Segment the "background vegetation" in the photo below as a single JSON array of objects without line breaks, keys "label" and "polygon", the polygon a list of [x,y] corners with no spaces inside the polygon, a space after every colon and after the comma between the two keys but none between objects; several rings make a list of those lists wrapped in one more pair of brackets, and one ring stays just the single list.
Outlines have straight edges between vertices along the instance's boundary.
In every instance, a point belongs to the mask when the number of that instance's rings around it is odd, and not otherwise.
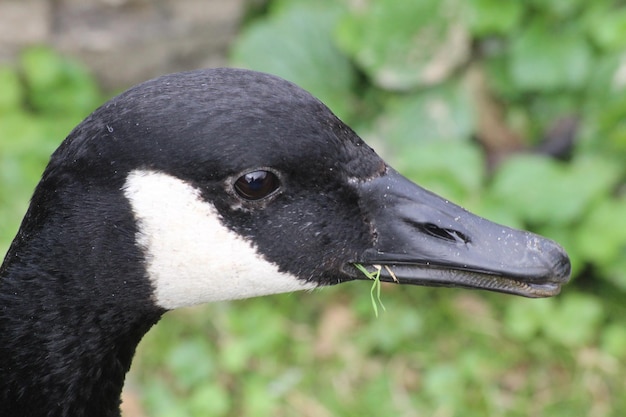
[{"label": "background vegetation", "polygon": [[[375,319],[370,300],[368,283],[359,282],[318,291],[212,305],[170,313],[142,342],[129,384],[138,386],[149,416],[466,416],[623,416],[626,409],[626,190],[626,10],[619,1],[537,0],[523,2],[483,0],[272,1],[253,11],[232,49],[232,64],[274,73],[300,84],[325,102],[405,175],[475,212],[511,226],[527,228],[562,242],[572,257],[575,278],[556,299],[530,300],[483,292],[384,285],[382,297],[388,310]],[[51,152],[71,128],[106,98],[82,67],[41,47],[26,51],[14,68],[0,68],[0,253],[4,253],[16,231],[30,195]]]}]

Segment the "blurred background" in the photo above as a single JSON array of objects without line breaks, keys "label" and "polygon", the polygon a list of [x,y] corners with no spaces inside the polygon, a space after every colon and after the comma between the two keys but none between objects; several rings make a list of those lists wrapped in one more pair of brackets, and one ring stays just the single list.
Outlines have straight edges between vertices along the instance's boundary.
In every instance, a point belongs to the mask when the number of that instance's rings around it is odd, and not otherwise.
[{"label": "blurred background", "polygon": [[357,282],[316,291],[217,304],[168,313],[140,344],[125,390],[124,417],[231,416],[593,416],[624,416],[626,412],[626,8],[621,0],[546,0],[512,1],[484,0],[0,0],[0,257],[6,252],[49,155],[77,123],[105,100],[133,84],[163,73],[208,66],[238,66],[274,73],[299,84],[322,100],[404,175],[485,217],[511,226],[529,229],[559,241],[571,253],[574,279],[556,299],[531,300],[483,292],[383,285],[381,298],[387,310],[374,317],[368,282]]}]

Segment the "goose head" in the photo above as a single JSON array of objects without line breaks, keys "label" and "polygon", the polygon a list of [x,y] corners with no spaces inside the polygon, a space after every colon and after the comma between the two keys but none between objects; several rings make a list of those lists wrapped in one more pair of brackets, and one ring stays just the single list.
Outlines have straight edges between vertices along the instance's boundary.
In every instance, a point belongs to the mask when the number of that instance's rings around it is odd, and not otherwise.
[{"label": "goose head", "polygon": [[140,247],[157,303],[167,309],[202,302],[253,296],[335,284],[368,277],[355,269],[354,263],[381,268],[383,280],[408,284],[477,288],[531,297],[555,296],[569,276],[570,263],[562,248],[550,240],[489,222],[416,185],[394,170],[319,101],[295,85],[269,75],[233,69],[195,72],[164,77],[137,87],[105,106],[82,126],[97,130],[75,136],[55,158],[69,168],[82,166],[83,172],[74,174],[122,191],[132,210],[137,230],[135,243]]},{"label": "goose head", "polygon": [[[381,280],[403,284],[473,288],[531,297],[554,296],[569,279],[570,263],[564,250],[552,240],[487,221],[409,181],[386,163],[322,103],[295,85],[268,74],[236,69],[215,69],[172,74],[138,85],[103,105],[76,127],[51,157],[18,233],[0,269],[0,369],[0,406],[32,415],[53,403],[63,405],[58,415],[97,415],[97,409],[114,408],[137,342],[164,311],[194,304],[315,288],[367,278],[354,264],[381,271]],[[96,389],[106,379],[109,390]]]}]

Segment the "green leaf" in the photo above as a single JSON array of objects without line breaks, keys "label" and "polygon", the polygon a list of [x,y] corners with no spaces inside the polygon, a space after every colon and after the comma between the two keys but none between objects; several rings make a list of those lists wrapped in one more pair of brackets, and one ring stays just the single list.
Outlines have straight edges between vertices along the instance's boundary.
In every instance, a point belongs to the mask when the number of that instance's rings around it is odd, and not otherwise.
[{"label": "green leaf", "polygon": [[192,395],[186,400],[191,416],[204,416],[208,415],[215,416],[225,416],[231,408],[230,393],[218,383],[214,384],[206,382],[193,388]]},{"label": "green leaf", "polygon": [[569,198],[569,190],[563,190],[560,183],[565,168],[556,162],[544,157],[529,155],[512,157],[499,167],[491,187],[491,192],[494,199],[526,220],[537,223],[547,222],[554,218],[553,212],[559,212],[559,222],[563,221],[561,206],[568,204]]},{"label": "green leaf", "polygon": [[240,383],[243,387],[245,401],[242,414],[240,415],[255,416],[272,416],[277,413],[272,412],[277,399],[268,394],[268,389],[266,381],[262,378],[252,375]]},{"label": "green leaf", "polygon": [[606,199],[601,201],[589,211],[589,215],[584,221],[576,230],[576,243],[581,254],[589,261],[600,265],[610,263],[619,257],[623,257],[623,251],[626,246],[626,198],[622,197],[620,200]]},{"label": "green leaf", "polygon": [[0,67],[0,91],[3,91],[0,95],[0,111],[6,112],[18,109],[22,106],[23,92],[22,85],[16,72],[10,68],[4,67]]},{"label": "green leaf", "polygon": [[599,323],[604,319],[604,312],[601,301],[594,297],[589,295],[574,293],[570,293],[560,297],[558,307],[554,309],[550,315],[546,316],[542,322],[542,327],[545,335],[554,341],[571,348],[578,347],[591,343],[598,333]]},{"label": "green leaf", "polygon": [[341,118],[346,118],[350,115],[354,98],[351,90],[355,80],[355,73],[347,58],[335,47],[331,35],[340,12],[336,7],[324,7],[318,4],[293,3],[280,8],[279,12],[267,18],[256,22],[246,28],[237,40],[232,51],[232,62],[236,65],[277,75],[295,83],[312,93],[322,101]]},{"label": "green leaf", "polygon": [[613,259],[611,262],[604,265],[600,265],[601,273],[601,277],[609,281],[622,291],[626,292],[626,247],[622,244],[621,251],[621,255],[617,258]]},{"label": "green leaf", "polygon": [[514,298],[507,304],[506,313],[504,317],[505,331],[512,337],[518,340],[526,342],[536,337],[542,326],[542,322],[552,315],[554,310],[554,299],[549,299],[533,300],[518,298]]},{"label": "green leaf", "polygon": [[153,378],[142,384],[142,396],[151,416],[160,417],[188,417],[188,413],[185,412],[184,405],[169,388],[164,382],[159,379]]},{"label": "green leaf", "polygon": [[214,372],[214,363],[210,358],[212,353],[205,338],[197,337],[191,341],[189,340],[185,343],[181,343],[172,348],[169,353],[169,357],[167,363],[176,376],[178,381],[182,384],[182,389],[190,389],[195,386],[212,377]]},{"label": "green leaf", "polygon": [[616,357],[621,358],[626,358],[626,327],[624,327],[622,323],[614,323],[604,328],[601,337],[601,346],[603,350]]},{"label": "green leaf", "polygon": [[591,204],[598,198],[609,193],[620,179],[622,169],[619,163],[599,157],[590,157],[580,158],[570,165],[566,165],[539,155],[522,155],[511,158],[502,165],[497,172],[490,190],[493,198],[533,224],[551,223],[561,225],[571,223],[580,218]]},{"label": "green leaf", "polygon": [[559,18],[564,19],[562,18],[572,17],[579,12],[586,5],[594,2],[589,2],[585,0],[532,0],[527,2],[539,10],[535,13],[539,15]]},{"label": "green leaf", "polygon": [[236,339],[225,343],[225,348],[219,351],[219,360],[223,368],[232,374],[244,371],[252,354],[251,350],[248,345],[249,344],[240,343],[240,340]]},{"label": "green leaf", "polygon": [[433,141],[404,148],[394,159],[394,166],[406,176],[428,189],[457,203],[467,205],[481,198],[483,186],[486,177],[484,156],[475,144],[468,142]]},{"label": "green leaf", "polygon": [[593,41],[605,50],[616,51],[622,52],[626,44],[626,9],[622,8],[615,8],[608,4],[602,4],[603,7],[589,14],[587,20],[587,29]]},{"label": "green leaf", "polygon": [[451,414],[451,410],[455,409],[462,401],[464,386],[464,382],[460,370],[451,364],[440,364],[431,367],[424,376],[424,393],[430,397],[437,405],[439,409],[443,408],[449,410],[443,414]]},{"label": "green leaf", "polygon": [[375,122],[374,135],[386,143],[394,167],[423,186],[456,201],[465,200],[470,196],[478,197],[485,177],[483,156],[477,146],[468,141],[474,128],[474,111],[466,91],[457,84],[437,87],[429,91],[404,97],[395,97],[387,101],[384,111]]},{"label": "green leaf", "polygon": [[373,282],[370,293],[371,301],[374,312],[376,317],[378,317],[378,305],[380,305],[383,310],[387,310],[382,302],[380,294],[381,284],[380,278],[381,266],[375,265],[376,272],[372,272],[368,271],[363,265],[359,264],[354,264],[355,267],[361,272],[369,279],[373,280]]},{"label": "green leaf", "polygon": [[27,87],[27,99],[35,110],[56,115],[61,114],[66,116],[79,114],[83,118],[103,101],[96,83],[94,79],[84,67],[76,62],[60,56],[49,48],[38,47],[25,50],[21,57],[21,64]]},{"label": "green leaf", "polygon": [[452,144],[469,138],[474,129],[475,117],[473,105],[467,92],[457,82],[426,91],[405,96],[392,97],[386,104],[385,109],[376,122],[376,134],[395,145],[413,146],[417,143],[442,140]]},{"label": "green leaf", "polygon": [[357,63],[376,85],[387,89],[398,90],[405,90],[421,85],[429,85],[441,82],[465,61],[469,53],[469,39],[460,19],[460,4],[456,1],[441,2],[436,0],[410,1],[399,0],[381,0],[360,5],[358,10],[345,16],[337,27],[336,38],[340,46]]},{"label": "green leaf", "polygon": [[594,57],[590,47],[582,35],[574,33],[561,33],[536,21],[520,34],[512,38],[510,54],[510,72],[512,80],[518,88],[532,90],[579,89],[585,87]]},{"label": "green leaf", "polygon": [[594,62],[587,90],[588,95],[586,101],[587,108],[598,105],[601,107],[597,110],[603,109],[606,100],[615,97],[623,98],[626,82],[625,75],[622,68],[623,64],[622,50],[618,52],[600,55]]},{"label": "green leaf", "polygon": [[522,2],[518,1],[482,0],[472,0],[467,2],[467,11],[466,15],[471,32],[475,35],[482,36],[496,34],[504,34],[516,28],[521,18],[524,11],[524,6]]}]

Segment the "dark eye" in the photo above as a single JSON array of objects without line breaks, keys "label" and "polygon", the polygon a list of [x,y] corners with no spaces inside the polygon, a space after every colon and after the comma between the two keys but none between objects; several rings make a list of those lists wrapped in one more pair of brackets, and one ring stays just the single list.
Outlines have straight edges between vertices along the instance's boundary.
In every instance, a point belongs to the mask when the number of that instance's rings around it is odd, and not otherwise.
[{"label": "dark eye", "polygon": [[259,200],[269,195],[279,188],[280,184],[278,177],[270,171],[260,170],[247,173],[236,180],[234,187],[237,193],[242,197],[248,200]]}]

